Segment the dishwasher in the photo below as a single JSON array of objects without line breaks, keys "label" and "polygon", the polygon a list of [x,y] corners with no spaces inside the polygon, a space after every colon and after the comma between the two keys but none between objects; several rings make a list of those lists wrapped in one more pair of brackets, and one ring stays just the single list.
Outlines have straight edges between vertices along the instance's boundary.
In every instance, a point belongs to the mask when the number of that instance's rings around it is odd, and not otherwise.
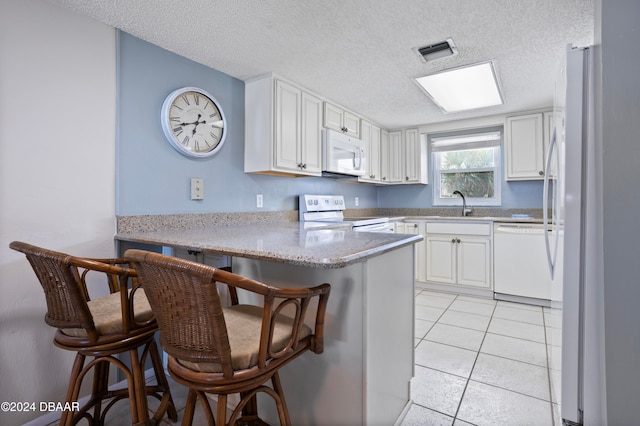
[{"label": "dishwasher", "polygon": [[551,297],[551,277],[548,270],[544,234],[544,225],[540,224],[504,223],[494,223],[494,290],[496,299],[515,300],[519,298],[542,299],[538,301],[529,301],[533,303],[547,304]]}]

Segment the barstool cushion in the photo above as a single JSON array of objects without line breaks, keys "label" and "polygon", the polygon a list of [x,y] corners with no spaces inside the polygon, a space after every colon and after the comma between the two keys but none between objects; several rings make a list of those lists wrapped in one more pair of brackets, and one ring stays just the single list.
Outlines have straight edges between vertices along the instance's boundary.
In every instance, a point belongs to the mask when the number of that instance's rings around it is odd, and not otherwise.
[{"label": "barstool cushion", "polygon": [[[249,369],[257,365],[263,312],[262,307],[250,305],[236,305],[223,309],[231,353],[233,370]],[[292,333],[293,319],[281,314],[276,316],[272,342],[272,352],[278,352],[285,348]],[[212,363],[193,362],[178,359],[179,363],[188,368],[196,371],[217,373],[222,371],[220,364]],[[312,329],[304,324],[298,339],[302,339],[312,334]]]},{"label": "barstool cushion", "polygon": [[[123,333],[122,319],[121,296],[119,292],[116,292],[103,297],[88,301],[87,305],[92,315],[97,332],[101,335],[109,335]],[[143,289],[139,288],[134,294],[134,309],[135,321],[139,324],[147,322],[153,318],[153,313]],[[62,330],[65,334],[75,337],[87,337],[86,331],[81,328],[68,328]]]}]

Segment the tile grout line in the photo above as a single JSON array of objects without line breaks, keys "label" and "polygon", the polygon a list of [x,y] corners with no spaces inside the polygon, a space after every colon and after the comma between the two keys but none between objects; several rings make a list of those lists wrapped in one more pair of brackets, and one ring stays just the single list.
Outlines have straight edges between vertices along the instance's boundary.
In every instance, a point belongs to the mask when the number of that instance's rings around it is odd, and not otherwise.
[{"label": "tile grout line", "polygon": [[[492,355],[501,358],[516,361],[525,364],[546,369],[548,381],[549,399],[547,400],[527,394],[480,381],[476,383],[482,383],[494,387],[549,403],[553,426],[557,426],[554,415],[553,410],[552,385],[548,346],[548,339],[546,327],[546,319],[544,316],[544,309],[542,309],[542,324],[524,321],[513,320],[508,318],[502,318],[494,316],[500,303],[495,303],[489,318],[489,323],[483,333],[482,340],[476,353],[474,361],[468,377],[460,376],[430,367],[417,364],[420,367],[437,371],[455,376],[465,380],[465,385],[453,419],[454,424],[456,420],[465,421],[458,418],[460,409],[468,388],[482,348],[488,334],[491,334],[536,343],[542,342],[533,340],[490,332],[488,330],[494,318],[542,327],[544,334],[545,363],[544,366],[497,355]],[[432,342],[460,349],[470,350],[455,345],[429,340],[426,337],[436,324],[448,325],[448,326],[477,331],[479,330],[452,324],[441,323],[440,321],[445,314],[449,311],[486,316],[472,312],[462,311],[458,311],[452,308],[453,303],[458,300],[473,303],[483,303],[470,300],[460,299],[457,294],[448,304],[448,305],[428,329],[424,336],[420,338],[416,347],[423,342]],[[428,407],[423,408],[451,417],[450,415]],[[532,309],[521,309],[524,311],[535,311]],[[416,296],[424,293],[421,290]]]},{"label": "tile grout line", "polygon": [[[469,376],[466,381],[459,403],[454,416],[454,424],[458,417],[459,411],[461,407],[463,401],[472,375],[480,353],[483,344],[485,339],[488,332],[488,329],[493,318],[493,314],[495,311],[497,304],[495,304],[492,313],[490,317],[489,324],[487,324],[487,328],[484,333],[482,340],[478,349],[470,372],[469,371]],[[460,419],[462,421],[466,420]]]}]

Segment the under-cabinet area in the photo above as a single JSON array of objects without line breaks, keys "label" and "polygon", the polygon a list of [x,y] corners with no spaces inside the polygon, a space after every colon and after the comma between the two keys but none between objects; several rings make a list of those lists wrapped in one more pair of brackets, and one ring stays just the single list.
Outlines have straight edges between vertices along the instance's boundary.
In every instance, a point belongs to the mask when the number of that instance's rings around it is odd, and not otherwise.
[{"label": "under-cabinet area", "polygon": [[466,218],[457,220],[451,217],[398,218],[394,223],[396,233],[417,234],[423,236],[423,240],[415,245],[415,273],[417,285],[422,288],[459,294],[464,294],[548,306],[552,297],[552,282],[547,266],[543,225],[537,222],[502,222],[489,218]]}]

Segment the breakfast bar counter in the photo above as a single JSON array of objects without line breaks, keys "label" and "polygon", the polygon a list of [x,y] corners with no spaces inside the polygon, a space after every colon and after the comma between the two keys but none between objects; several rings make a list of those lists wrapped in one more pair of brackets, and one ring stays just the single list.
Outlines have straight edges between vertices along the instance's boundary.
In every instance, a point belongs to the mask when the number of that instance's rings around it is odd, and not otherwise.
[{"label": "breakfast bar counter", "polygon": [[[298,425],[391,425],[399,423],[411,405],[410,381],[413,376],[414,316],[414,244],[423,238],[418,235],[384,234],[355,232],[343,227],[322,227],[306,229],[299,221],[282,222],[162,227],[119,227],[116,238],[123,247],[138,244],[160,248],[166,253],[173,253],[176,248],[230,256],[234,273],[281,287],[302,288],[326,282],[332,284],[325,320],[325,351],[319,355],[309,353],[297,359],[280,372],[292,423]],[[265,421],[277,423],[277,417],[270,401],[259,401],[261,411],[266,412]],[[241,294],[241,303],[256,303],[246,294]]]},{"label": "breakfast bar counter", "polygon": [[186,228],[173,228],[119,232],[116,236],[117,240],[172,247],[268,261],[326,269],[343,267],[421,240],[419,236],[398,235],[391,233],[365,233],[353,232],[347,227],[337,225],[311,228],[306,229],[300,222],[277,222],[265,224],[252,224]]}]

